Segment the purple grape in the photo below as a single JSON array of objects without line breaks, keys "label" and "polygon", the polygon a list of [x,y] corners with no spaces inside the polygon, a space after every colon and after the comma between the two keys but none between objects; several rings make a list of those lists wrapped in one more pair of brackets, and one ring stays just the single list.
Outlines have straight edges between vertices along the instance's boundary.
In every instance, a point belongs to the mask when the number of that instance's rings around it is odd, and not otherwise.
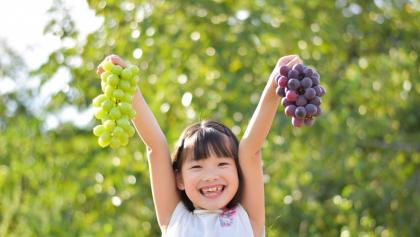
[{"label": "purple grape", "polygon": [[316,94],[316,96],[321,96],[322,92],[322,88],[319,86],[314,86],[313,89],[315,90]]},{"label": "purple grape", "polygon": [[306,115],[307,113],[304,107],[300,106],[296,108],[295,111],[295,117],[301,119],[303,119]]},{"label": "purple grape", "polygon": [[306,77],[311,77],[313,73],[313,70],[311,68],[307,67],[306,67],[303,72],[304,73]]},{"label": "purple grape", "polygon": [[305,109],[307,113],[308,116],[314,116],[317,112],[317,107],[313,104],[307,104],[305,107]]},{"label": "purple grape", "polygon": [[297,106],[305,106],[308,102],[306,98],[302,95],[299,95],[296,100],[296,102],[295,102]]},{"label": "purple grape", "polygon": [[275,78],[276,85],[277,84],[279,84],[279,80],[281,76],[282,75],[277,75]]},{"label": "purple grape", "polygon": [[285,65],[284,65],[280,67],[280,75],[285,76],[287,77],[289,72],[289,67]]},{"label": "purple grape", "polygon": [[285,111],[284,109],[286,115],[291,117],[294,116],[296,108],[296,106],[292,104],[290,105],[288,105],[285,109]]},{"label": "purple grape", "polygon": [[302,64],[295,64],[292,68],[292,69],[297,71],[299,73],[303,73],[304,67]]},{"label": "purple grape", "polygon": [[322,86],[320,86],[321,92],[319,96],[320,96],[320,97],[324,95],[326,91],[325,90]]},{"label": "purple grape", "polygon": [[283,88],[287,86],[288,80],[288,78],[284,76],[282,76],[279,78],[278,85]]},{"label": "purple grape", "polygon": [[320,84],[320,75],[313,69],[302,64],[297,64],[292,67],[282,66],[280,68],[280,75],[276,77],[276,82],[278,86],[276,89],[277,94],[283,97],[281,102],[284,108],[284,112],[287,117],[292,117],[291,122],[294,127],[300,127],[304,125],[313,126],[316,116],[320,116],[323,112],[320,107],[321,103],[321,98],[326,92],[324,88]]},{"label": "purple grape", "polygon": [[303,122],[303,120],[295,117],[292,117],[292,125],[295,127],[301,127]]},{"label": "purple grape", "polygon": [[313,105],[319,106],[321,104],[321,100],[320,97],[316,96],[311,100],[310,101],[309,103],[311,104],[315,104]]},{"label": "purple grape", "polygon": [[301,80],[303,81],[300,81],[301,86],[306,89],[307,88],[313,87],[312,86],[313,83],[311,79],[312,78],[306,77]]},{"label": "purple grape", "polygon": [[317,111],[315,115],[315,116],[319,116],[323,113],[322,109],[318,106],[317,107]]},{"label": "purple grape", "polygon": [[299,75],[299,72],[295,70],[293,70],[293,69],[288,72],[288,77],[289,79],[293,78],[297,79]]},{"label": "purple grape", "polygon": [[296,101],[296,100],[298,96],[298,94],[293,90],[289,90],[286,92],[286,96],[287,100],[292,102]]},{"label": "purple grape", "polygon": [[314,123],[314,118],[310,117],[308,117],[304,119],[304,124],[308,126],[312,126]]},{"label": "purple grape", "polygon": [[283,107],[287,107],[287,106],[292,104],[292,102],[291,101],[287,101],[289,100],[285,97],[283,97],[281,101],[281,102],[283,106]]},{"label": "purple grape", "polygon": [[289,80],[287,84],[289,88],[293,90],[297,90],[299,88],[300,84],[299,80],[295,79],[296,78],[293,78],[289,79]]},{"label": "purple grape", "polygon": [[316,91],[312,88],[307,88],[305,91],[304,95],[306,99],[311,100],[314,98],[315,98],[316,94]]},{"label": "purple grape", "polygon": [[320,78],[318,73],[316,72],[315,71],[311,77],[313,84],[314,86],[315,84],[315,86],[320,84]]},{"label": "purple grape", "polygon": [[280,97],[284,97],[286,95],[285,92],[285,88],[277,87],[276,90],[276,94],[280,96]]}]

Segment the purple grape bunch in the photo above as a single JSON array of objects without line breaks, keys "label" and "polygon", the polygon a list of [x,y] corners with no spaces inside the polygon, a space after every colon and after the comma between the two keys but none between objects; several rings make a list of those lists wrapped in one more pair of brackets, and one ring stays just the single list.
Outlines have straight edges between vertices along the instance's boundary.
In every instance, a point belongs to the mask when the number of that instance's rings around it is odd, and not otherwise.
[{"label": "purple grape bunch", "polygon": [[320,84],[320,75],[313,69],[302,64],[296,64],[291,68],[285,65],[280,67],[280,74],[276,78],[277,87],[275,92],[282,97],[281,103],[283,105],[286,116],[291,117],[291,122],[294,127],[300,127],[303,125],[311,126],[314,124],[315,118],[322,114],[322,109],[320,108],[321,102],[321,98],[325,93],[325,89]]}]

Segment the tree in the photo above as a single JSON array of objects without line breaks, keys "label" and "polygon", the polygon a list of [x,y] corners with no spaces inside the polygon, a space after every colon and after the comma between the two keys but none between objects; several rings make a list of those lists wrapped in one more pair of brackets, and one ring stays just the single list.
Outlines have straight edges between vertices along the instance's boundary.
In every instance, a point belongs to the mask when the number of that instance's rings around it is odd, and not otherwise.
[{"label": "tree", "polygon": [[[408,1],[389,2],[385,1],[233,1],[229,0],[199,1],[108,1],[88,0],[89,5],[103,21],[102,27],[72,47],[64,47],[51,54],[47,62],[33,74],[41,77],[44,84],[62,67],[71,73],[70,90],[55,94],[44,113],[55,113],[65,105],[76,105],[81,111],[89,108],[92,98],[98,94],[101,86],[93,68],[108,54],[115,52],[141,68],[140,87],[170,142],[174,143],[185,126],[202,118],[216,118],[230,126],[240,137],[250,117],[271,69],[281,55],[298,53],[307,64],[316,68],[328,92],[321,103],[325,113],[311,128],[293,129],[279,108],[279,114],[263,151],[266,177],[267,236],[357,236],[418,236],[420,232],[418,225],[420,206],[419,200],[420,112],[417,108],[420,99],[419,74],[419,43],[417,39],[419,7]],[[41,235],[60,236],[75,235],[156,236],[160,234],[154,215],[143,145],[139,139],[132,139],[127,147],[116,150],[100,149],[90,130],[95,120],[86,128],[79,128],[70,123],[47,131],[41,130],[44,121],[36,117],[28,121],[26,112],[18,110],[5,123],[0,142],[0,190],[8,195],[1,197],[1,232],[11,236]],[[46,30],[55,32],[64,39],[77,40],[77,32],[69,15],[51,21]],[[65,5],[57,0],[50,11],[65,13]],[[72,65],[73,59],[81,59],[82,65]]]}]

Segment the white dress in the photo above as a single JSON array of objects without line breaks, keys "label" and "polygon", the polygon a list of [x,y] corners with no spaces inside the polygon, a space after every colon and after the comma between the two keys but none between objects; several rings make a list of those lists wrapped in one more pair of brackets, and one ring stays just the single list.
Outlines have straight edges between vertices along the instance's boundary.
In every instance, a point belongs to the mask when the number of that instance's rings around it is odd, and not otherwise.
[{"label": "white dress", "polygon": [[221,210],[195,210],[191,212],[187,210],[184,204],[180,201],[177,205],[172,215],[168,227],[161,237],[222,237],[226,236],[231,237],[253,237],[253,230],[247,213],[243,207],[239,204],[235,207],[231,209]]}]

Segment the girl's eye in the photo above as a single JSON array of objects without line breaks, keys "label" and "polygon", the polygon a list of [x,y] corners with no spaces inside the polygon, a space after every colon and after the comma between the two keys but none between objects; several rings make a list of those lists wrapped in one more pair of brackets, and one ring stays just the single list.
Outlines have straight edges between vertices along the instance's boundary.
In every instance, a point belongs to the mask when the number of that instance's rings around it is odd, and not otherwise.
[{"label": "girl's eye", "polygon": [[202,167],[199,165],[195,165],[190,168],[192,169],[198,169]]},{"label": "girl's eye", "polygon": [[220,164],[219,162],[219,166],[226,166],[230,164],[226,162],[221,162]]}]

